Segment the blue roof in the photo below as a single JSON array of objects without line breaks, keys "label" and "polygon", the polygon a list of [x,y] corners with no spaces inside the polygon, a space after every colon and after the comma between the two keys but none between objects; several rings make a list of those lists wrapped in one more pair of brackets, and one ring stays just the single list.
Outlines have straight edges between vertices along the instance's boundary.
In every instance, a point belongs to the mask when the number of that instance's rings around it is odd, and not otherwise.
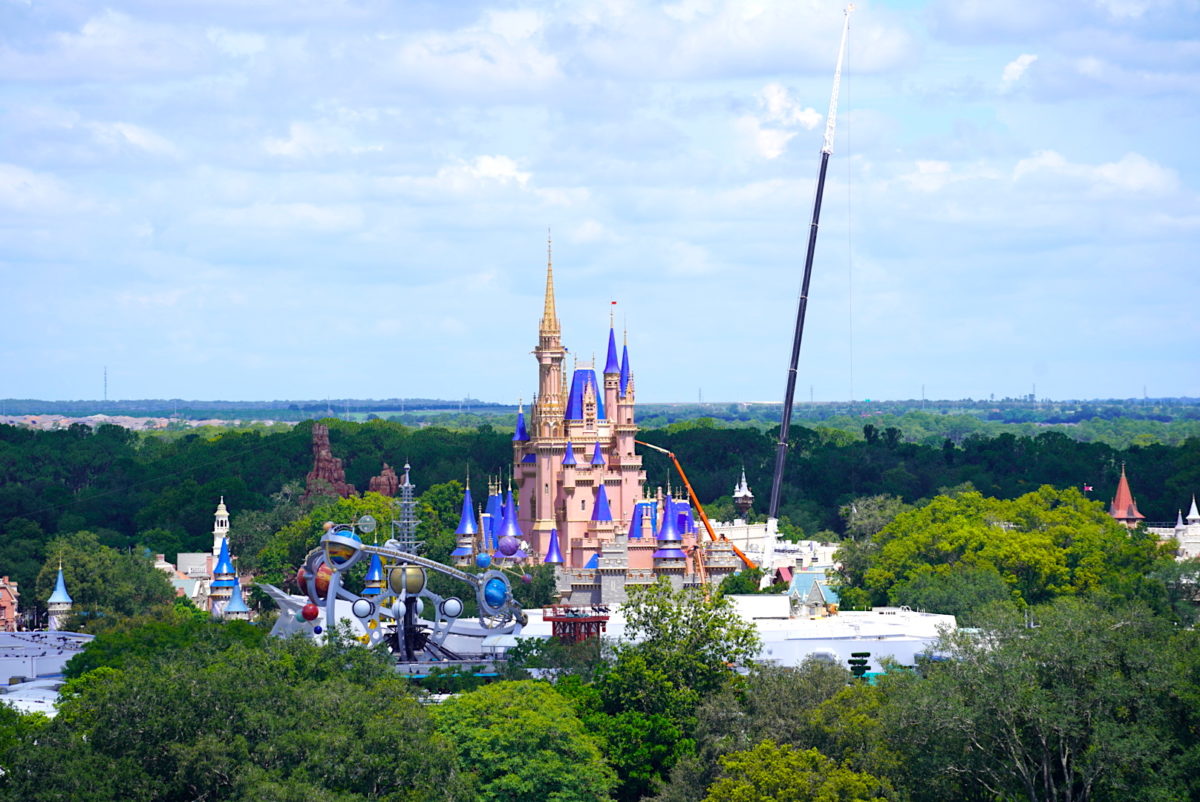
[{"label": "blue roof", "polygon": [[676,527],[674,508],[674,504],[669,494],[664,498],[664,513],[662,522],[662,526],[657,535],[657,539],[661,541],[676,541],[680,540],[680,536]]},{"label": "blue roof", "polygon": [[214,576],[221,575],[231,575],[235,574],[235,570],[231,560],[228,544],[228,538],[222,538],[217,564],[213,572]]},{"label": "blue roof", "polygon": [[536,463],[536,456],[532,453],[526,455],[521,459],[521,463]]},{"label": "blue roof", "polygon": [[250,611],[243,599],[240,583],[236,578],[234,579],[233,590],[230,599],[225,605],[224,614],[233,613],[251,612]]},{"label": "blue roof", "polygon": [[660,548],[653,553],[652,557],[655,559],[686,559],[685,553],[681,550],[677,548]]},{"label": "blue roof", "polygon": [[597,569],[599,560],[599,554],[595,552],[583,567],[586,569]]},{"label": "blue roof", "polygon": [[629,529],[627,534],[629,538],[641,538],[643,535],[643,523],[644,509],[642,503],[638,503],[634,505],[631,517]]},{"label": "blue roof", "polygon": [[789,586],[789,593],[796,593],[802,597],[806,597],[810,591],[814,583],[824,578],[824,571],[797,571],[794,574],[791,582]]},{"label": "blue roof", "polygon": [[674,503],[674,511],[676,519],[677,530],[682,534],[695,534],[697,529],[691,505],[688,501],[682,500]]},{"label": "blue roof", "polygon": [[517,505],[513,499],[511,490],[509,490],[506,497],[504,519],[495,535],[497,542],[501,537],[510,536],[519,539],[523,536],[517,518]]},{"label": "blue roof", "polygon": [[618,362],[615,341],[615,334],[613,328],[610,326],[606,364],[604,370],[604,374],[615,374],[620,372],[620,367]]},{"label": "blue roof", "polygon": [[461,510],[460,521],[455,532],[456,535],[473,535],[477,534],[477,528],[474,517],[473,510],[473,504],[469,484],[465,489]]},{"label": "blue roof", "polygon": [[577,461],[574,455],[572,442],[568,440],[564,456],[561,463],[563,465],[577,465]]},{"label": "blue roof", "polygon": [[551,529],[550,538],[544,563],[553,564],[562,564],[564,560],[560,549],[557,528]]},{"label": "blue roof", "polygon": [[602,451],[600,443],[596,441],[591,462],[592,465],[605,465],[606,463]]},{"label": "blue roof", "polygon": [[530,440],[527,430],[523,412],[523,408],[519,409],[513,439],[514,442],[522,442]]},{"label": "blue roof", "polygon": [[605,488],[601,482],[597,490],[593,514],[591,520],[594,522],[611,522],[613,519]]},{"label": "blue roof", "polygon": [[65,582],[61,566],[58,570],[55,588],[51,596],[46,603],[64,603],[69,604],[73,602],[65,587]]},{"label": "blue roof", "polygon": [[473,549],[469,546],[457,546],[450,554],[450,556],[458,557],[459,556],[468,556],[473,553]]},{"label": "blue roof", "polygon": [[364,579],[368,582],[380,582],[384,581],[384,576],[382,562],[378,554],[371,554],[371,558],[369,564],[367,573]]},{"label": "blue roof", "polygon": [[503,506],[502,497],[497,493],[489,496],[485,511],[484,523],[485,529],[484,536],[484,547],[488,548],[489,543],[492,550],[496,547],[498,538],[497,532],[503,520]]},{"label": "blue roof", "polygon": [[590,386],[595,397],[597,419],[606,419],[603,396],[601,385],[597,382],[595,370],[590,368],[578,368],[574,372],[567,404],[564,415],[564,420],[582,420],[584,416],[583,400],[586,387]]},{"label": "blue roof", "polygon": [[620,373],[620,379],[619,392],[621,397],[626,397],[631,376],[627,345],[623,346]]},{"label": "blue roof", "polygon": [[656,504],[651,501],[640,501],[635,504],[631,520],[628,537],[638,539],[645,537],[648,530],[650,536],[654,537],[656,522]]}]

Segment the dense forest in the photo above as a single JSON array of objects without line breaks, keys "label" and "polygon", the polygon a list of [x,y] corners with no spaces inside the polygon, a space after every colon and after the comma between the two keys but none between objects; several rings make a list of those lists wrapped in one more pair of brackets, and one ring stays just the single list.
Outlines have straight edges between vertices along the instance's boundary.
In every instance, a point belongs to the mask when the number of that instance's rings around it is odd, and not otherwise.
[{"label": "dense forest", "polygon": [[[0,424],[0,568],[29,588],[46,559],[48,543],[55,537],[86,530],[115,551],[174,554],[208,549],[214,504],[222,495],[233,512],[233,530],[253,540],[233,544],[250,561],[274,531],[307,512],[298,506],[303,478],[311,466],[311,421],[280,431],[213,430],[173,437],[136,433],[111,425],[44,432]],[[871,423],[854,435],[838,429],[793,425],[781,509],[785,533],[835,539],[845,535],[850,522],[844,510],[860,498],[891,496],[913,505],[948,489],[968,487],[995,499],[1013,499],[1043,486],[1089,488],[1092,499],[1109,500],[1124,463],[1142,512],[1151,520],[1171,521],[1200,486],[1200,438],[1174,445],[1152,443],[1120,449],[1047,431],[1032,437],[968,434],[958,443],[946,438],[934,445],[906,440],[903,430]],[[329,420],[333,453],[344,460],[348,481],[363,490],[385,461],[398,468],[408,462],[419,491],[467,477],[503,476],[511,460],[511,433],[486,425],[466,432],[433,427],[413,428],[381,419],[358,423]],[[758,497],[757,510],[765,508],[773,463],[775,433],[701,418],[641,432],[642,439],[676,451],[701,499],[718,519],[732,516],[730,494],[742,468]],[[649,485],[674,484],[666,458],[651,451],[644,456]]]},{"label": "dense forest", "polygon": [[[465,672],[412,681],[390,671],[389,656],[335,637],[325,645],[266,638],[263,625],[215,621],[178,598],[146,554],[209,549],[214,503],[222,494],[233,511],[231,538],[242,568],[284,584],[327,520],[351,520],[366,511],[386,521],[393,503],[379,494],[302,500],[303,478],[312,463],[310,422],[278,430],[137,434],[111,425],[42,432],[0,425],[0,567],[44,600],[61,559],[76,603],[71,623],[98,636],[70,665],[58,716],[21,715],[0,704],[0,799],[25,800],[603,800],[672,802],[722,800],[1062,800],[1185,799],[1200,796],[1200,637],[1194,627],[1200,572],[1142,529],[1126,530],[1104,512],[1124,464],[1145,515],[1169,521],[1200,484],[1200,440],[1135,443],[1121,449],[1044,430],[1035,436],[971,434],[929,442],[873,420],[855,430],[793,426],[783,505],[785,535],[841,540],[837,581],[845,608],[897,603],[956,615],[966,628],[946,635],[931,656],[864,681],[840,665],[811,661],[794,670],[753,664],[758,633],[734,614],[725,594],[755,589],[754,576],[733,575],[710,597],[657,584],[635,594],[625,613],[636,642],[568,645],[554,641],[522,643],[495,682]],[[511,459],[511,433],[485,425],[466,431],[377,420],[329,421],[332,450],[360,490],[385,463],[412,465],[426,554],[441,559],[451,550],[463,479],[502,475]],[[702,499],[717,518],[733,512],[729,493],[743,468],[764,507],[776,433],[701,417],[643,431],[642,438],[677,452]],[[544,565],[513,589],[527,607],[549,601],[554,578]],[[648,453],[645,462],[650,484],[676,483],[659,454]],[[433,705],[429,692],[453,694]]]}]

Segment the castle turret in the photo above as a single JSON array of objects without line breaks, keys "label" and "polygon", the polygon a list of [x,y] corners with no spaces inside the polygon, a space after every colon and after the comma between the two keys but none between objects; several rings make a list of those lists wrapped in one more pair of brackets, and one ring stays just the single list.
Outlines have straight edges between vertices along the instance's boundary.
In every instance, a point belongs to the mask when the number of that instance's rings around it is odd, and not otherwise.
[{"label": "castle turret", "polygon": [[235,575],[234,581],[229,600],[226,604],[223,613],[222,618],[226,619],[243,620],[249,620],[251,616],[251,611],[245,603],[243,597],[240,582]]},{"label": "castle turret", "polygon": [[615,414],[620,394],[620,366],[617,356],[614,327],[610,318],[610,328],[607,349],[607,357],[603,373],[604,379],[604,402],[611,415]]},{"label": "castle turret", "polygon": [[214,521],[212,555],[215,557],[218,556],[221,542],[229,536],[230,522],[229,514],[225,504],[223,496],[221,496],[218,506],[214,514]]},{"label": "castle turret", "polygon": [[361,595],[366,596],[378,596],[383,594],[386,583],[386,579],[383,568],[382,560],[378,554],[371,554],[367,572],[364,579],[364,588]]},{"label": "castle turret", "polygon": [[687,558],[681,547],[682,539],[677,529],[676,515],[671,497],[668,493],[663,502],[662,525],[657,536],[658,548],[653,554],[653,570],[656,575],[665,575],[671,578],[672,585],[677,588],[682,587],[683,575],[686,569]]},{"label": "castle turret", "polygon": [[742,519],[746,518],[753,504],[754,497],[748,486],[745,474],[744,467],[741,472],[741,477],[733,493],[733,501],[739,515]]},{"label": "castle turret", "polygon": [[1190,510],[1186,517],[1187,524],[1200,524],[1200,510],[1198,510],[1197,505],[1196,497],[1193,493]]},{"label": "castle turret", "polygon": [[543,563],[549,564],[562,565],[564,561],[559,544],[558,533],[557,528],[551,530],[548,549]]},{"label": "castle turret", "polygon": [[469,565],[475,553],[475,545],[479,532],[475,522],[473,505],[468,479],[465,489],[458,527],[455,532],[457,537],[456,548],[452,551],[450,556],[455,558],[455,565],[462,566]]},{"label": "castle turret", "polygon": [[57,574],[55,589],[47,601],[48,615],[49,613],[48,630],[57,631],[61,629],[70,613],[73,601],[66,588],[61,562]]},{"label": "castle turret", "polygon": [[209,605],[211,614],[215,617],[224,617],[224,611],[232,596],[234,587],[238,585],[235,569],[230,555],[227,539],[223,539],[220,544],[218,560],[213,570],[213,578],[209,586],[210,590]]},{"label": "castle turret", "polygon": [[1124,463],[1122,465],[1121,474],[1116,493],[1110,506],[1110,516],[1130,528],[1136,526],[1139,521],[1144,520],[1144,516],[1138,511],[1126,476]]}]

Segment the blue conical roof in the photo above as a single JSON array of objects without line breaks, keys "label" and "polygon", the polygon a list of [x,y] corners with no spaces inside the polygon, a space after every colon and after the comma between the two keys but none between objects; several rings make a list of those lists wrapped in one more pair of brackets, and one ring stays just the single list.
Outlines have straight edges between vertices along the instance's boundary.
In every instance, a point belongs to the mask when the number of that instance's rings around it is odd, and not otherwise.
[{"label": "blue conical roof", "polygon": [[623,397],[627,395],[628,388],[631,376],[627,344],[623,345],[620,369],[620,383],[619,388],[620,396]]},{"label": "blue conical roof", "polygon": [[517,506],[513,498],[511,490],[507,492],[504,515],[504,519],[496,535],[496,540],[506,536],[511,536],[520,540],[523,534],[520,529],[517,514]]},{"label": "blue conical roof", "polygon": [[598,568],[599,560],[599,553],[594,553],[584,566],[583,565],[584,569],[593,570]]},{"label": "blue conical roof", "polygon": [[473,513],[474,506],[472,500],[469,483],[465,489],[459,524],[455,532],[456,535],[473,535],[477,534],[477,529]]},{"label": "blue conical roof", "polygon": [[503,520],[503,505],[502,498],[498,492],[489,495],[485,513],[484,523],[488,530],[484,533],[484,549],[494,549],[497,544],[498,537],[497,533]]},{"label": "blue conical roof", "polygon": [[606,465],[600,443],[596,441],[593,454],[591,461],[591,465]]},{"label": "blue conical roof", "polygon": [[71,604],[73,601],[66,589],[63,573],[61,567],[58,570],[55,588],[51,596],[47,601],[49,603],[62,603]]},{"label": "blue conical roof", "polygon": [[526,426],[523,410],[523,405],[519,409],[513,439],[514,442],[524,442],[530,439]]},{"label": "blue conical roof", "polygon": [[577,465],[577,461],[574,455],[572,441],[568,441],[566,445],[566,450],[561,463],[563,465],[570,465],[572,466]]},{"label": "blue conical roof", "polygon": [[641,538],[643,523],[644,509],[643,504],[639,503],[634,505],[633,511],[631,517],[628,533],[628,538]]},{"label": "blue conical roof", "polygon": [[620,372],[620,368],[617,357],[617,352],[615,342],[615,333],[612,327],[610,326],[606,364],[604,370],[604,374],[615,374]]},{"label": "blue conical roof", "polygon": [[[381,559],[378,554],[371,554],[368,570],[364,579],[365,583],[382,583],[384,580],[384,573]],[[362,595],[376,595],[382,592],[382,587],[367,585],[362,592]]]},{"label": "blue conical roof", "polygon": [[610,522],[613,520],[611,511],[607,496],[606,490],[604,485],[600,484],[597,490],[593,514],[591,520],[594,522]]},{"label": "blue conical roof", "polygon": [[551,529],[550,538],[544,563],[561,565],[564,561],[560,548],[557,529]]},{"label": "blue conical roof", "polygon": [[[228,538],[222,538],[222,540],[217,563],[213,571],[214,580],[210,583],[210,587],[233,587],[236,582],[235,570],[230,555],[228,544]],[[229,576],[234,578],[228,579],[217,579],[221,576]]]},{"label": "blue conical roof", "polygon": [[657,539],[661,541],[678,541],[680,538],[676,525],[674,508],[671,496],[668,494],[664,500],[664,512],[662,520],[662,525],[657,535]]},{"label": "blue conical roof", "polygon": [[235,577],[231,596],[224,609],[224,614],[235,613],[246,613],[251,612],[245,603],[242,594],[240,583]]}]

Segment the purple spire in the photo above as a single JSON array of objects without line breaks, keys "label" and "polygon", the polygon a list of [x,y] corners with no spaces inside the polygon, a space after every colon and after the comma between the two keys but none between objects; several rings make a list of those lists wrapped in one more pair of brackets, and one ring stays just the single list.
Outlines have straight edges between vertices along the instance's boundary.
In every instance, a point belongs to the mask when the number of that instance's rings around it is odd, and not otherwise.
[{"label": "purple spire", "polygon": [[505,536],[511,536],[519,540],[523,535],[519,527],[517,516],[517,506],[513,498],[511,490],[509,490],[505,499],[504,519],[496,535],[496,541]]},{"label": "purple spire", "polygon": [[620,373],[620,367],[618,363],[615,341],[615,332],[610,325],[606,365],[603,371],[605,375]]},{"label": "purple spire", "polygon": [[[236,573],[230,555],[227,538],[222,538],[218,559],[218,561],[213,571],[214,580],[211,582],[210,587],[233,587],[235,583]],[[215,577],[223,575],[234,576],[234,578],[228,579],[216,579]]]},{"label": "purple spire", "polygon": [[602,451],[600,443],[596,441],[593,454],[591,461],[591,465],[606,465]]},{"label": "purple spire", "polygon": [[523,404],[520,404],[514,434],[512,438],[514,442],[525,442],[531,440],[527,431],[523,410]]},{"label": "purple spire", "polygon": [[595,370],[590,368],[576,368],[573,374],[564,415],[564,420],[582,420],[584,416],[584,397],[587,387],[591,387],[595,398],[596,408],[596,418],[605,419],[605,414],[603,394],[599,390],[600,386],[596,379]]},{"label": "purple spire", "polygon": [[475,522],[473,512],[473,504],[470,490],[468,485],[465,490],[458,527],[455,532],[456,535],[474,535],[478,532]]},{"label": "purple spire", "polygon": [[627,537],[632,538],[642,538],[643,515],[644,509],[640,502],[634,505]]},{"label": "purple spire", "polygon": [[679,541],[680,537],[676,526],[674,506],[674,502],[669,494],[664,498],[664,513],[662,517],[662,525],[657,535],[657,539],[661,541]]},{"label": "purple spire", "polygon": [[560,548],[557,529],[555,528],[551,530],[549,543],[544,563],[561,565],[564,561]]},{"label": "purple spire", "polygon": [[563,458],[561,464],[565,466],[573,466],[577,465],[577,461],[574,455],[572,441],[568,441],[566,445],[566,450]]},{"label": "purple spire", "polygon": [[597,490],[593,513],[591,521],[596,522],[610,522],[613,520],[605,488],[601,482]]},{"label": "purple spire", "polygon": [[621,397],[626,397],[631,376],[627,344],[623,345],[620,369],[620,379],[619,392]]},{"label": "purple spire", "polygon": [[484,548],[488,550],[494,550],[497,545],[498,536],[497,532],[503,519],[503,507],[502,498],[497,491],[489,495],[486,510],[486,516],[484,520],[488,526],[488,530],[484,534]]}]

